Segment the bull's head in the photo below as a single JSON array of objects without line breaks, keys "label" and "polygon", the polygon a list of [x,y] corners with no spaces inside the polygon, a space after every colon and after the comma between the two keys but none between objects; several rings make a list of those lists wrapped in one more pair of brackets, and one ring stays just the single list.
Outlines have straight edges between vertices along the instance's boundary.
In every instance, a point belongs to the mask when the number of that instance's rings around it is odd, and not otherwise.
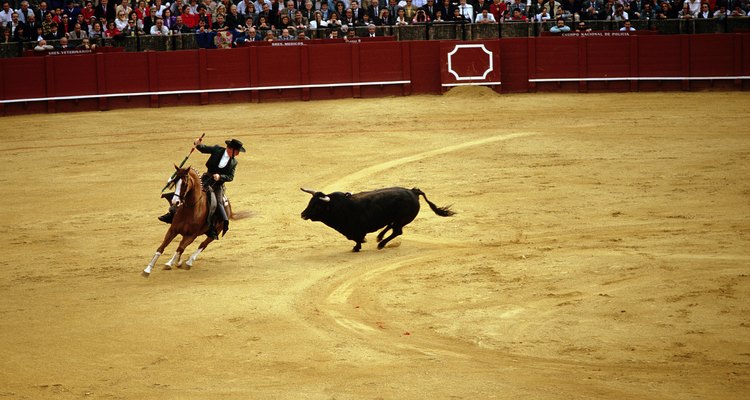
[{"label": "bull's head", "polygon": [[312,195],[312,197],[305,210],[301,213],[301,217],[305,220],[320,221],[329,213],[331,198],[324,193],[302,188],[301,190]]}]

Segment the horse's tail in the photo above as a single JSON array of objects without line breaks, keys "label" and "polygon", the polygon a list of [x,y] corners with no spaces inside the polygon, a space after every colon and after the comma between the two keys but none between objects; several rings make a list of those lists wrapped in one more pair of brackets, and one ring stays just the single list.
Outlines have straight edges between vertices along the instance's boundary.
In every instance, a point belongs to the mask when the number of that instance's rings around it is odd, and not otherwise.
[{"label": "horse's tail", "polygon": [[455,212],[451,210],[451,205],[443,207],[438,207],[428,199],[424,192],[417,188],[413,188],[412,191],[414,193],[418,196],[423,196],[425,200],[434,213],[438,215],[443,217],[447,217],[455,215]]}]

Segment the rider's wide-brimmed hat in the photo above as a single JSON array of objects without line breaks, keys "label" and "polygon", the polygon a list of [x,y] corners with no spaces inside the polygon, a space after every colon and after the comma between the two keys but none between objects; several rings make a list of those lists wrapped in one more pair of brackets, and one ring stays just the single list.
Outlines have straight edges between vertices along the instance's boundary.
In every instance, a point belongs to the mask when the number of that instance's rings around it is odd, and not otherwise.
[{"label": "rider's wide-brimmed hat", "polygon": [[232,138],[234,139],[226,140],[225,142],[228,147],[231,148],[239,150],[241,152],[246,152],[246,150],[243,146],[243,143],[239,140]]}]

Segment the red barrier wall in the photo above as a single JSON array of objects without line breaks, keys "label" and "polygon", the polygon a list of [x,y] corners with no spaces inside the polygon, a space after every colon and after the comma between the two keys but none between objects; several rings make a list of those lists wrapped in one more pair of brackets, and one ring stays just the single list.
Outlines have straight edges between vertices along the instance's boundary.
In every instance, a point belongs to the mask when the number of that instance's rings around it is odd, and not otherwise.
[{"label": "red barrier wall", "polygon": [[[156,107],[173,105],[260,101],[299,100],[406,95],[413,93],[439,93],[443,92],[441,52],[450,47],[437,41],[344,43],[298,46],[256,46],[227,50],[192,50],[165,52],[109,53],[4,59],[0,61],[0,114],[102,110],[127,107]],[[513,38],[479,42],[499,50],[500,78],[503,84],[495,89],[507,93],[535,91],[622,91],[727,89],[746,90],[750,87],[750,34],[710,34],[698,35],[587,37],[563,37]]]}]

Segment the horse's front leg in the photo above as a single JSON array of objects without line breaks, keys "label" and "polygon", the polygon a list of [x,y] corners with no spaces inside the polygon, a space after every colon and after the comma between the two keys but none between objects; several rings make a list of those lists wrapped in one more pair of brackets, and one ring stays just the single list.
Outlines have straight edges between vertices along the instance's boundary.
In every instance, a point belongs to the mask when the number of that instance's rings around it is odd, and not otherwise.
[{"label": "horse's front leg", "polygon": [[208,244],[212,242],[214,239],[207,237],[199,246],[197,250],[192,254],[186,262],[185,270],[186,269],[190,269],[193,265],[199,254],[206,248]]},{"label": "horse's front leg", "polygon": [[180,268],[182,264],[181,257],[186,247],[190,245],[194,241],[197,236],[193,235],[183,235],[183,237],[179,244],[177,249],[174,255],[169,262],[165,264],[165,269],[170,269],[175,266]]},{"label": "horse's front leg", "polygon": [[152,271],[154,266],[166,247],[176,237],[177,233],[170,228],[168,230],[162,243],[156,251],[154,256],[153,256],[151,261],[146,268],[142,271],[142,276],[148,277]]}]

